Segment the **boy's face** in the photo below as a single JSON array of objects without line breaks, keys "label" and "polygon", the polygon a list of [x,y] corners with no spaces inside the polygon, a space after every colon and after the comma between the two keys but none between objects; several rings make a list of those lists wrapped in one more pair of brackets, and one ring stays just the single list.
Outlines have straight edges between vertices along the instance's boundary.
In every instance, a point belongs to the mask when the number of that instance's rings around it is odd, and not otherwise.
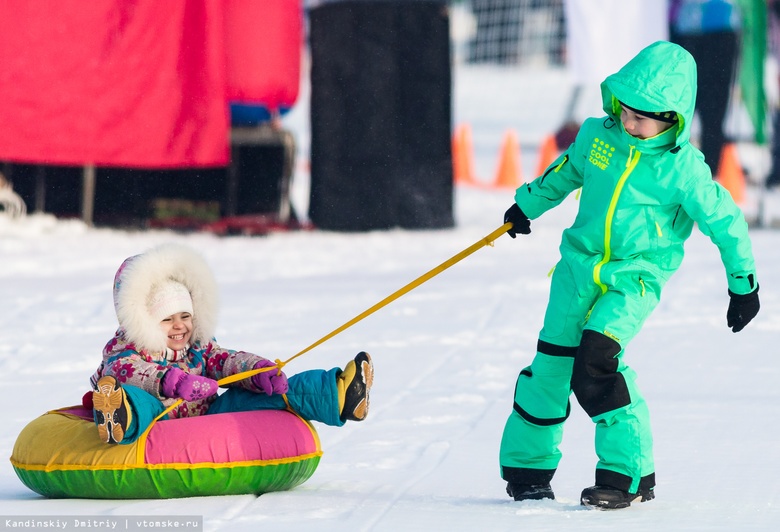
[{"label": "boy's face", "polygon": [[186,312],[179,312],[165,318],[160,323],[160,327],[165,334],[167,339],[167,347],[177,351],[185,349],[189,342],[192,332],[192,317],[190,313]]},{"label": "boy's face", "polygon": [[625,130],[631,135],[640,139],[647,139],[655,136],[669,129],[673,124],[653,119],[636,113],[630,109],[623,107],[620,118]]}]

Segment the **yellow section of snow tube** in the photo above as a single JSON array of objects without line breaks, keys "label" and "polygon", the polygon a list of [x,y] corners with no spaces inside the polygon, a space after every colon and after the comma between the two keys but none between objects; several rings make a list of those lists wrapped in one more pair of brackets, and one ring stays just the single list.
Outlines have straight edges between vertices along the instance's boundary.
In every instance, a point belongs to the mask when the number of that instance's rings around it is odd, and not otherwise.
[{"label": "yellow section of snow tube", "polygon": [[146,439],[127,445],[110,445],[99,440],[91,412],[80,407],[72,407],[46,413],[28,424],[17,438],[11,458],[11,463],[22,482],[35,492],[51,498],[162,498],[238,494],[259,494],[290,489],[308,480],[315,471],[322,453],[318,435],[311,424],[291,412],[276,410],[229,413],[159,421],[151,428]]}]

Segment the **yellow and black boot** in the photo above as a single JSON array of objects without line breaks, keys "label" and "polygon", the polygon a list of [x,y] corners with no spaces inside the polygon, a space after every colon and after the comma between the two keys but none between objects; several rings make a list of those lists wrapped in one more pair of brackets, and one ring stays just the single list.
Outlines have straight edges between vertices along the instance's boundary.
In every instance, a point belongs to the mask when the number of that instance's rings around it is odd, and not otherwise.
[{"label": "yellow and black boot", "polygon": [[344,369],[337,377],[337,386],[341,421],[361,421],[365,419],[368,413],[369,405],[369,392],[373,382],[374,369],[370,356],[364,352],[360,352],[355,358],[346,365]]},{"label": "yellow and black boot", "polygon": [[97,425],[100,439],[107,443],[120,443],[123,439],[128,427],[132,420],[132,412],[125,393],[114,376],[103,376],[97,383],[92,395],[95,421]]}]

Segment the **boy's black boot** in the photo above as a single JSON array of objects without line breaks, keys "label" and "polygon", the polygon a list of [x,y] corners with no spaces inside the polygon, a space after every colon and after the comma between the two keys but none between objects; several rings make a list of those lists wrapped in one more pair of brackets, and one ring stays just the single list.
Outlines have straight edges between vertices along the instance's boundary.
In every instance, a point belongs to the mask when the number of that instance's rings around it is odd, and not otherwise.
[{"label": "boy's black boot", "polygon": [[629,507],[634,502],[645,502],[654,499],[654,489],[641,490],[637,493],[630,493],[610,486],[600,485],[596,485],[583,490],[581,497],[581,505],[601,509],[620,509]]},{"label": "boy's black boot", "polygon": [[370,356],[364,352],[360,352],[354,359],[347,364],[337,378],[337,387],[339,391],[340,413],[340,418],[343,423],[348,420],[355,421],[361,421],[365,419],[368,413],[369,405],[369,394],[373,381],[374,369]]},{"label": "boy's black boot", "polygon": [[555,497],[553,492],[549,483],[538,485],[523,484],[508,482],[507,485],[506,490],[509,496],[513,497],[515,501],[531,500],[554,499]]}]

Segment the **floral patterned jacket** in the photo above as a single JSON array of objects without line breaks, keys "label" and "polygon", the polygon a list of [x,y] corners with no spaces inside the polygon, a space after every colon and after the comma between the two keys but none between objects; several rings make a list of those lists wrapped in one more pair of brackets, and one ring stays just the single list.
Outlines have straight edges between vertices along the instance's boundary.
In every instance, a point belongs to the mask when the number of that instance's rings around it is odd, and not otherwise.
[{"label": "floral patterned jacket", "polygon": [[[161,396],[161,381],[169,368],[176,367],[193,374],[200,375],[219,380],[227,376],[251,370],[263,357],[242,351],[235,351],[220,347],[213,339],[204,345],[196,342],[185,351],[151,352],[147,350],[139,350],[125,338],[124,331],[120,328],[103,349],[103,361],[91,379],[93,389],[98,380],[105,375],[112,375],[123,385],[131,385],[142,389],[160,400],[166,408],[175,402],[175,398]],[[189,417],[206,414],[211,403],[216,399],[216,395],[205,399],[190,402],[184,401],[167,415],[171,418]],[[248,378],[230,385],[262,393]]]}]

